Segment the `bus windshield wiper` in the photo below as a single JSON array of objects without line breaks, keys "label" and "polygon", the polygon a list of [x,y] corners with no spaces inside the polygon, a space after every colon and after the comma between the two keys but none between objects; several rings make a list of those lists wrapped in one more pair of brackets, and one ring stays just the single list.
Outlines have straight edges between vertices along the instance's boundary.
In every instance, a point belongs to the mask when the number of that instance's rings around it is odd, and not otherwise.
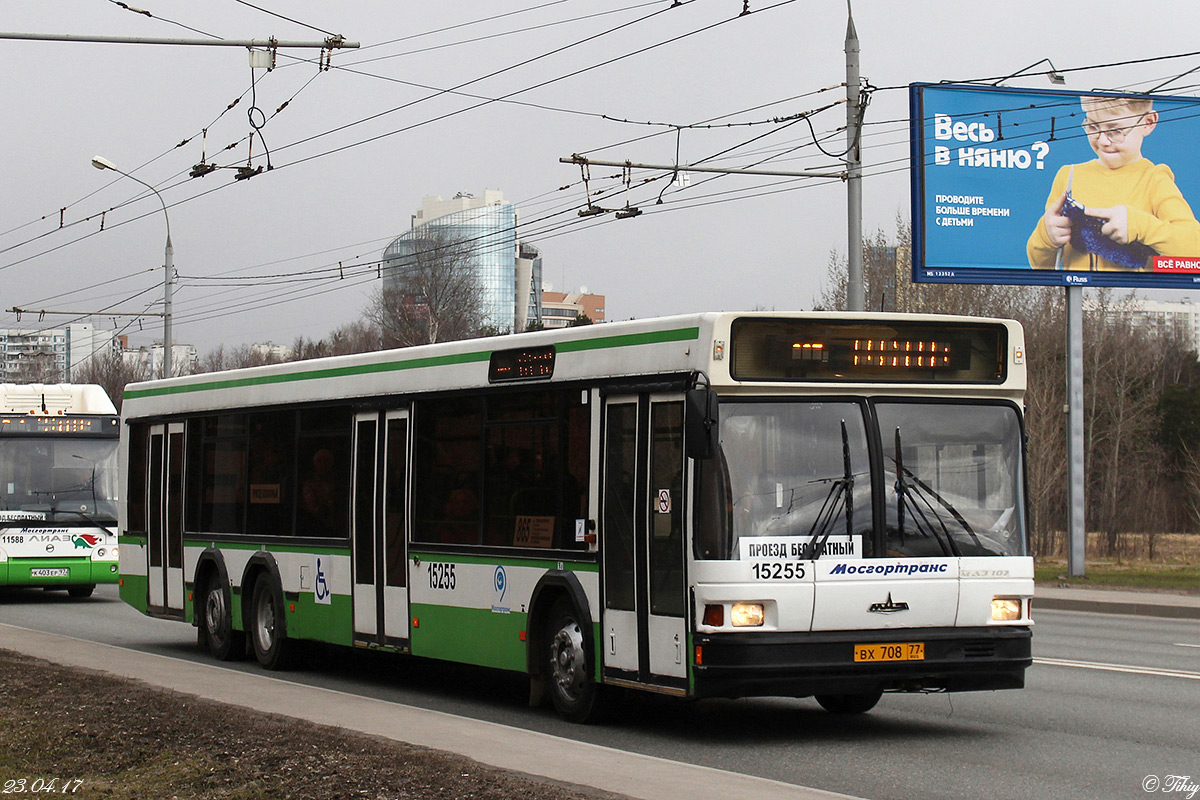
[{"label": "bus windshield wiper", "polygon": [[841,434],[843,458],[843,476],[833,480],[828,493],[809,532],[811,537],[808,544],[809,557],[815,560],[819,558],[832,531],[838,514],[844,511],[846,531],[846,536],[853,536],[853,496],[854,476],[851,466],[850,452],[846,422],[841,420]]},{"label": "bus windshield wiper", "polygon": [[899,534],[903,543],[905,508],[910,508],[917,532],[932,535],[938,542],[946,555],[962,556],[942,516],[935,508],[930,498],[947,511],[950,515],[978,545],[979,539],[970,525],[951,503],[904,466],[900,427],[895,428],[895,444],[894,461],[896,469],[897,523]]},{"label": "bus windshield wiper", "polygon": [[[78,515],[93,526],[102,529],[107,529],[107,525],[99,521],[94,517],[83,511],[72,509],[55,509],[51,512],[57,514],[65,513]],[[115,519],[111,522],[115,523]]]}]

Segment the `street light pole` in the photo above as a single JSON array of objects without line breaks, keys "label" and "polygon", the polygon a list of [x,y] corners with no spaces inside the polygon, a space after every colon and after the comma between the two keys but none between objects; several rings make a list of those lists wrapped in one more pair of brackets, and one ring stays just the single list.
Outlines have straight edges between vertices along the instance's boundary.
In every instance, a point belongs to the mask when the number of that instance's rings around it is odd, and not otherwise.
[{"label": "street light pole", "polygon": [[173,248],[171,240],[169,217],[163,197],[153,186],[132,175],[121,170],[106,158],[98,155],[92,158],[92,165],[96,168],[102,170],[108,169],[133,180],[146,187],[159,199],[164,214],[167,232],[164,256],[164,272],[163,347],[163,359],[160,376],[166,379],[172,375],[172,320],[173,262]]}]

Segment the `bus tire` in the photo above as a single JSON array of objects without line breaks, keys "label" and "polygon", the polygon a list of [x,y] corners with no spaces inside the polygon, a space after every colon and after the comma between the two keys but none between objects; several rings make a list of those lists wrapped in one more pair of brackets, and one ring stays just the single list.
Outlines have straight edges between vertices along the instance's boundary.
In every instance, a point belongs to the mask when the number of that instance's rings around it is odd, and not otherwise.
[{"label": "bus tire", "polygon": [[79,585],[67,587],[68,595],[73,598],[86,598],[91,596],[96,588],[95,584],[91,584],[87,585]]},{"label": "bus tire", "polygon": [[264,574],[255,581],[251,609],[250,623],[248,631],[255,656],[259,663],[268,670],[281,670],[289,668],[295,643],[287,640],[282,592],[271,577]]},{"label": "bus tire", "polygon": [[584,637],[587,635],[578,622],[578,615],[572,602],[566,597],[560,597],[555,601],[550,612],[546,638],[546,663],[549,693],[557,713],[566,721],[583,723],[595,721],[600,709],[599,694]]},{"label": "bus tire", "polygon": [[859,694],[848,694],[816,695],[817,702],[827,711],[834,714],[845,715],[860,714],[869,711],[877,704],[881,697],[883,691],[877,691]]},{"label": "bus tire", "polygon": [[201,598],[198,626],[203,643],[215,659],[222,661],[231,661],[240,659],[245,653],[245,632],[233,630],[231,602],[228,589],[218,572],[212,571],[206,580]]}]

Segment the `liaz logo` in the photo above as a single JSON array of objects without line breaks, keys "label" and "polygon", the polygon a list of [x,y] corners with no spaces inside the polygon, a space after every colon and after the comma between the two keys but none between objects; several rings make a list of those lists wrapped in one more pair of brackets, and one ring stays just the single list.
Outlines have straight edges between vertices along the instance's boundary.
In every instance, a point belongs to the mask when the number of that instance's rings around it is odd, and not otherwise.
[{"label": "liaz logo", "polygon": [[89,549],[100,542],[100,537],[90,534],[78,534],[73,537],[72,541],[76,549],[82,548]]}]

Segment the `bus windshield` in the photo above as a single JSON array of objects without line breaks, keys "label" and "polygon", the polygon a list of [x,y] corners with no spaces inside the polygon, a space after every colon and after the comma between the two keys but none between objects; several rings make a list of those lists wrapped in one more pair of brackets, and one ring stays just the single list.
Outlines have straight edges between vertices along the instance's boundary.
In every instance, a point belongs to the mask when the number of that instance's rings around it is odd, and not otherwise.
[{"label": "bus windshield", "polygon": [[886,515],[885,532],[886,549],[889,556],[936,556],[1021,555],[1026,554],[1021,475],[1021,427],[1016,409],[1011,405],[938,402],[875,404],[882,445]]},{"label": "bus windshield", "polygon": [[116,522],[117,480],[117,439],[48,437],[0,438],[0,522],[11,521],[33,522],[40,520],[62,524],[95,522],[110,524]]},{"label": "bus windshield", "polygon": [[860,547],[872,530],[871,485],[863,404],[851,401],[724,402],[720,410],[720,448],[715,458],[700,462],[696,528],[697,557],[708,559],[735,559],[758,552],[753,545],[787,548],[789,557],[812,553],[820,544],[844,546],[853,541]]},{"label": "bus windshield", "polygon": [[[843,400],[721,403],[720,448],[715,458],[698,462],[695,507],[695,546],[698,559],[850,557],[932,557],[1025,555],[1026,551],[1021,476],[1021,426],[1016,409],[1012,405],[953,402],[863,402]],[[880,463],[872,464],[868,443],[868,418],[878,425]],[[874,487],[884,490],[883,519],[875,521]]]}]

